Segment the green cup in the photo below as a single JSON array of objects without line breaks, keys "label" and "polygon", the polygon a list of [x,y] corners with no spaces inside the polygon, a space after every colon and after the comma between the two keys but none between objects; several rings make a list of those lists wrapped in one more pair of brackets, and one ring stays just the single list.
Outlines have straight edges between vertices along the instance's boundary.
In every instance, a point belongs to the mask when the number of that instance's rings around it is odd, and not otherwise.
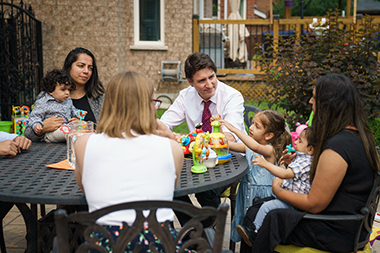
[{"label": "green cup", "polygon": [[5,132],[10,133],[11,131],[12,122],[10,121],[0,121],[0,131],[1,131]]}]

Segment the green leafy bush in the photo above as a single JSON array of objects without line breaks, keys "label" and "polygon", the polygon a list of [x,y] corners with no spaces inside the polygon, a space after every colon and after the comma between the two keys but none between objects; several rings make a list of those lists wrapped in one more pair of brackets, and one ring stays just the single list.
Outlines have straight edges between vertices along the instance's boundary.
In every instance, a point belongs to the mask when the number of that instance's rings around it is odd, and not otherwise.
[{"label": "green leafy bush", "polygon": [[375,139],[376,143],[376,145],[380,147],[380,118],[375,118],[371,120],[370,119],[369,124]]},{"label": "green leafy bush", "polygon": [[262,69],[266,72],[268,84],[275,89],[267,92],[273,93],[274,99],[270,106],[275,105],[291,113],[286,115],[288,123],[293,126],[295,122],[307,122],[312,108],[308,103],[311,96],[314,83],[321,76],[331,73],[340,73],[344,74],[352,79],[364,101],[366,111],[370,119],[380,115],[380,73],[375,55],[379,50],[375,36],[379,28],[372,25],[372,18],[366,16],[361,20],[363,24],[357,28],[354,24],[350,30],[347,24],[347,30],[340,29],[344,26],[338,19],[339,13],[329,11],[326,17],[330,29],[324,30],[321,36],[312,31],[298,39],[294,36],[286,40],[280,38],[277,54],[272,54],[273,50],[261,51],[261,61]]}]

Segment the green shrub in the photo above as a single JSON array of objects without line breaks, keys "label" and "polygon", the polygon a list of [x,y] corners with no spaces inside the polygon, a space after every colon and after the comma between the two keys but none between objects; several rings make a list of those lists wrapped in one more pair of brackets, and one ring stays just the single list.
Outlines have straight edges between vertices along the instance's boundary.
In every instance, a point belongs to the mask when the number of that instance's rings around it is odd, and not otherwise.
[{"label": "green shrub", "polygon": [[309,32],[299,40],[294,36],[286,40],[279,38],[278,52],[273,56],[271,50],[261,50],[261,65],[268,78],[268,84],[274,87],[274,99],[270,106],[275,105],[291,113],[285,115],[290,126],[297,122],[307,122],[312,108],[308,103],[312,93],[313,86],[319,77],[330,73],[340,73],[344,74],[352,79],[364,101],[366,111],[370,119],[380,115],[380,73],[374,53],[380,50],[376,47],[378,42],[375,37],[378,30],[372,25],[372,18],[366,16],[357,22],[364,24],[357,29],[356,25],[346,30],[340,29],[343,25],[338,19],[339,13],[329,11],[326,17],[329,27],[322,35],[316,35],[313,31]]},{"label": "green shrub", "polygon": [[[177,126],[173,128],[173,130],[174,132],[184,134],[188,134],[189,132],[186,121],[184,121],[184,122]],[[161,117],[166,110],[167,109],[158,109],[157,112],[157,118],[161,118]]]},{"label": "green shrub", "polygon": [[380,118],[375,118],[371,120],[370,119],[369,124],[375,139],[376,143],[376,145],[380,147]]}]

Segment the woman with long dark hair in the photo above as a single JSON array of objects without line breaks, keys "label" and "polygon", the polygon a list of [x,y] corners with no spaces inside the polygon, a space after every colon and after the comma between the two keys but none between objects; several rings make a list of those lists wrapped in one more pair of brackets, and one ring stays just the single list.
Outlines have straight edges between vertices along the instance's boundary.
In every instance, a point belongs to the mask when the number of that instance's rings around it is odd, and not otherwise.
[{"label": "woman with long dark hair", "polygon": [[[352,80],[342,74],[329,74],[318,79],[313,91],[313,97],[309,100],[313,107],[314,117],[312,124],[315,149],[310,173],[311,187],[308,194],[295,193],[281,188],[281,179],[275,178],[272,185],[273,193],[283,201],[302,211],[321,214],[360,214],[360,209],[364,207],[374,183],[375,176],[380,167],[379,157],[376,150],[374,138],[368,124],[362,101]],[[358,221],[323,221],[302,219],[302,212],[291,210],[274,210],[267,215],[261,228],[250,240],[254,246],[250,249],[242,241],[242,252],[272,252],[279,243],[310,247],[331,252],[351,252]],[[251,211],[246,218],[252,219],[255,214]],[[363,229],[361,236],[365,237],[368,233]]]},{"label": "woman with long dark hair", "polygon": [[[97,66],[95,56],[88,50],[84,48],[78,47],[70,51],[65,60],[63,68],[70,76],[76,88],[70,92],[70,97],[72,100],[75,107],[82,110],[87,111],[87,113],[84,120],[88,121],[92,121],[96,123],[99,117],[104,95],[104,88],[102,84],[99,80]],[[43,127],[41,132],[37,135],[32,128],[28,127],[25,132],[25,136],[34,141],[41,141],[45,132],[51,132],[57,130],[65,121],[64,119],[56,116],[53,116],[43,121]],[[44,95],[41,91],[37,99]]]}]

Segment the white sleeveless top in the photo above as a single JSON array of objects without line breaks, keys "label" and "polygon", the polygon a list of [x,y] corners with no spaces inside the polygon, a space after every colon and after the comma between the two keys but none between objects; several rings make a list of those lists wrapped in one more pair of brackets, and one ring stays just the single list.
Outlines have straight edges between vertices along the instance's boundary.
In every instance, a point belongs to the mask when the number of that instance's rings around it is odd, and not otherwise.
[{"label": "white sleeveless top", "polygon": [[[171,147],[169,139],[153,135],[141,135],[134,138],[111,138],[102,133],[100,134],[92,134],[88,140],[85,151],[83,168],[82,181],[86,198],[89,208],[89,213],[104,207],[125,202],[148,200],[159,200],[172,201],[174,192],[176,175],[174,161]],[[124,221],[131,225],[134,221],[136,216],[134,210],[123,211],[115,212],[101,218],[97,222],[104,225],[121,225],[121,221]],[[170,209],[159,209],[157,212],[157,220],[161,222],[174,219],[174,212]],[[148,211],[143,215],[149,215]]]}]

